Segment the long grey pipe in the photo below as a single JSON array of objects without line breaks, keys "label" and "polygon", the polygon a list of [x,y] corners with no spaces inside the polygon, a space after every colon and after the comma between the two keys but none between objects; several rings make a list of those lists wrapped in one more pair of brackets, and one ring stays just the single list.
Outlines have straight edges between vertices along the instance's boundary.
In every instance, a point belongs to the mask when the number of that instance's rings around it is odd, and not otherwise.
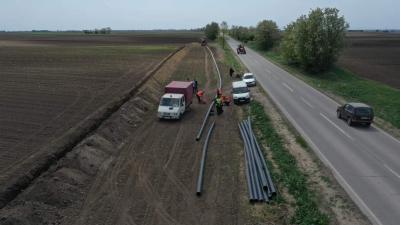
[{"label": "long grey pipe", "polygon": [[202,193],[203,179],[204,175],[205,163],[207,155],[207,150],[210,137],[213,130],[215,126],[215,121],[214,121],[211,126],[208,132],[205,142],[203,146],[203,150],[201,162],[199,174],[197,184],[197,190],[196,192],[199,197]]},{"label": "long grey pipe", "polygon": [[245,135],[246,135],[244,130],[243,129],[241,124],[239,124],[239,129],[242,137],[244,141],[245,146],[244,147],[245,161],[246,167],[247,185],[248,185],[249,197],[250,201],[254,201],[254,200],[258,199],[255,195],[255,189],[253,179],[254,177],[252,173],[250,162],[250,157],[248,153],[248,143],[247,143]]},{"label": "long grey pipe", "polygon": [[[206,114],[204,117],[202,124],[200,128],[196,137],[196,141],[199,141],[201,137],[205,126],[207,122],[211,111],[215,103],[216,102],[212,101]],[[209,47],[207,45],[206,47],[210,53],[210,55],[211,55],[216,69],[218,74],[219,80],[219,84],[218,86],[220,90],[222,87],[222,79],[218,65],[216,61],[213,53]]]}]

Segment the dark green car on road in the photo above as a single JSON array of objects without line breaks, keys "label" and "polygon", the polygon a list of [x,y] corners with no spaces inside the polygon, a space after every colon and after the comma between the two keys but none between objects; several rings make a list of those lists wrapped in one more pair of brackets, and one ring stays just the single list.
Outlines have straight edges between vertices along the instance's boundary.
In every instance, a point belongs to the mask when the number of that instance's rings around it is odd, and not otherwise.
[{"label": "dark green car on road", "polygon": [[367,126],[370,126],[373,121],[374,115],[373,109],[370,106],[363,103],[347,103],[342,106],[337,107],[337,116],[339,119],[343,119],[347,121],[348,125],[351,126],[354,124],[358,123],[359,124],[363,124]]}]

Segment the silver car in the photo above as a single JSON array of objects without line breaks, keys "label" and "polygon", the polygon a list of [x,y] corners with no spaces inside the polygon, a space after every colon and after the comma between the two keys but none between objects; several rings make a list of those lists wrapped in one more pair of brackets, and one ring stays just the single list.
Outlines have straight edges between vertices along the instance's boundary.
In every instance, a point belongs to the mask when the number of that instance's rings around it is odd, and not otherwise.
[{"label": "silver car", "polygon": [[256,81],[255,77],[253,73],[245,73],[243,76],[242,80],[246,83],[248,87],[252,86],[256,86]]}]

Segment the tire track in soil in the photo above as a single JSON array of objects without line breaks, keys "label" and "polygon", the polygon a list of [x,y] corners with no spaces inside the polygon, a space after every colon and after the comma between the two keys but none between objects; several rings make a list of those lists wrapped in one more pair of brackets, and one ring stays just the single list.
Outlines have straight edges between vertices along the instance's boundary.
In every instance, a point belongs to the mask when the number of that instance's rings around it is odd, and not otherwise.
[{"label": "tire track in soil", "polygon": [[[145,135],[135,139],[126,149],[131,149],[126,151],[130,152],[134,151],[139,152],[132,161],[128,160],[129,164],[138,164],[126,172],[130,178],[126,183],[126,192],[122,194],[123,198],[118,199],[119,207],[104,217],[109,218],[104,224],[126,224],[127,221],[132,224],[180,224],[178,212],[184,209],[185,219],[191,222],[181,224],[198,224],[201,213],[200,209],[192,206],[196,204],[197,200],[194,195],[195,181],[196,172],[189,170],[190,176],[183,176],[182,169],[186,168],[190,168],[198,163],[201,146],[197,145],[197,151],[187,152],[193,149],[193,138],[198,127],[198,124],[193,124],[193,120],[200,120],[193,117],[198,116],[202,117],[202,113],[188,113],[181,121],[174,123],[153,121],[151,126],[147,125],[147,131],[140,129]],[[183,73],[189,74],[197,68],[198,63],[192,63],[184,68]],[[198,111],[200,107],[205,109],[202,105],[193,105],[192,112]],[[80,224],[96,224],[101,221],[96,220],[94,221],[86,221]],[[180,207],[175,198],[179,198],[179,201],[186,202],[184,207]],[[147,133],[155,132],[156,140],[151,139]],[[205,53],[202,49],[193,49],[195,53],[199,51]],[[205,68],[204,63],[199,66]],[[187,180],[190,184],[188,188]],[[175,203],[172,207],[170,203]],[[170,190],[174,190],[172,194]]]},{"label": "tire track in soil", "polygon": [[[100,126],[98,130],[83,141],[47,172],[40,177],[13,201],[7,206],[0,210],[0,224],[42,224],[46,223],[61,224],[72,224],[76,219],[76,212],[80,211],[82,199],[87,192],[92,180],[96,178],[96,175],[102,171],[107,171],[113,160],[118,152],[126,137],[139,122],[136,118],[154,116],[145,112],[155,108],[162,88],[157,87],[158,93],[147,93],[141,90],[114,114]],[[75,177],[61,177],[68,180],[60,180],[60,171],[73,171],[77,172]],[[81,188],[71,194],[67,187]],[[169,60],[173,60],[184,54],[179,52]],[[157,73],[165,70],[163,66]],[[75,199],[68,199],[70,194]],[[168,60],[165,67],[168,67]]]},{"label": "tire track in soil", "polygon": [[[202,121],[207,105],[193,103],[191,111],[185,114],[181,121],[159,121],[155,118],[155,114],[145,111],[140,114],[142,121],[126,139],[121,140],[116,137],[110,141],[114,152],[109,162],[102,166],[96,174],[89,177],[88,190],[84,190],[84,199],[81,204],[72,205],[77,214],[69,214],[62,220],[52,220],[60,224],[90,225],[115,224],[144,224],[148,225],[161,224],[216,224],[220,225],[229,224],[238,224],[238,212],[240,204],[237,187],[241,187],[238,183],[239,170],[237,148],[241,152],[242,144],[236,129],[237,123],[233,107],[229,107],[223,115],[216,118],[218,124],[211,140],[206,168],[205,185],[205,193],[200,199],[195,195],[195,191],[202,146],[202,142],[195,142],[194,138]],[[213,72],[213,66],[207,53],[198,45],[187,46],[187,52],[181,55],[181,60],[174,66],[180,68],[179,72],[190,74],[200,70],[206,77],[205,89],[209,96],[213,96],[211,77]],[[149,79],[149,85],[141,91],[152,101],[158,101],[158,94],[147,96],[148,91],[160,91],[169,78]],[[104,136],[109,132],[121,132],[116,124],[112,124],[99,134]],[[127,108],[126,116],[141,112],[132,112]]]}]

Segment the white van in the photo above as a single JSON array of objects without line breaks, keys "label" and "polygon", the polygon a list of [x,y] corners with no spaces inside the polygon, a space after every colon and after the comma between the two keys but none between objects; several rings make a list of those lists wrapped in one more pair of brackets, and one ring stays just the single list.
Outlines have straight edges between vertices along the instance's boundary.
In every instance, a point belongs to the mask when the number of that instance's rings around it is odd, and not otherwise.
[{"label": "white van", "polygon": [[250,101],[250,90],[247,85],[246,82],[242,81],[235,81],[237,82],[232,82],[232,90],[233,100],[235,104],[242,103],[249,103]]},{"label": "white van", "polygon": [[185,98],[183,94],[167,93],[162,96],[158,109],[158,117],[161,119],[180,119],[184,113],[186,109],[186,107]]}]

